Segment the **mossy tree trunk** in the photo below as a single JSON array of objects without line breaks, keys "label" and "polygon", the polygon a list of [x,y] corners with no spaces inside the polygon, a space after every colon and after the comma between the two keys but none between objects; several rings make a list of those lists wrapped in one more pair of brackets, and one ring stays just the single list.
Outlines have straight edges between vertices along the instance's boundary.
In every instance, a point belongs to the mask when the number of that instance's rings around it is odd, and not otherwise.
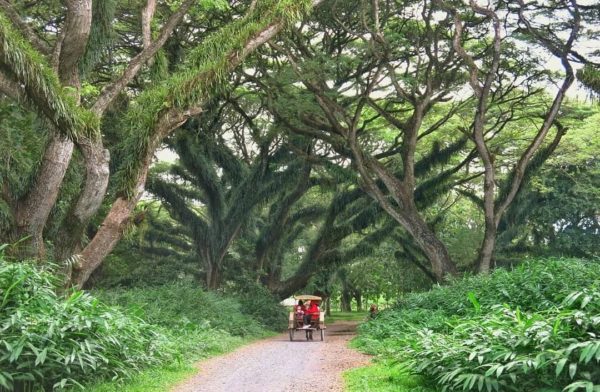
[{"label": "mossy tree trunk", "polygon": [[[186,87],[183,91],[169,89],[165,90],[163,85],[157,87],[160,94],[167,93],[168,99],[173,101],[169,109],[164,111],[165,102],[159,102],[158,117],[152,128],[140,133],[138,137],[145,137],[145,140],[133,142],[134,155],[140,158],[123,173],[123,195],[116,200],[121,205],[116,208],[112,208],[95,236],[82,252],[82,259],[76,274],[75,283],[81,287],[93,272],[113,249],[118,240],[109,240],[122,237],[123,230],[143,189],[154,151],[161,145],[163,139],[193,116],[202,112],[202,105],[218,91],[226,81],[229,73],[243,62],[247,56],[282,30],[288,23],[292,23],[303,16],[306,9],[319,4],[321,0],[292,5],[275,3],[271,6],[261,3],[250,11],[245,17],[235,21],[212,36],[212,40],[205,41],[201,46],[208,55],[209,65],[200,62],[195,73],[188,70],[183,73],[184,80],[178,75],[174,75],[171,80]],[[215,42],[228,43],[216,46]],[[145,112],[153,108],[144,108]],[[104,244],[108,246],[98,247]]]},{"label": "mossy tree trunk", "polygon": [[[16,237],[30,236],[28,253],[41,259],[45,258],[45,248],[43,236],[43,231],[51,211],[56,203],[60,188],[71,159],[73,148],[73,141],[64,136],[64,132],[55,131],[47,147],[33,186],[18,204],[18,208],[15,214],[17,223],[16,228]],[[92,0],[69,0],[64,2],[66,7],[65,24],[61,33],[61,37],[55,45],[54,53],[58,55],[56,71],[63,86],[70,87],[75,100],[79,104],[81,85],[78,66],[81,58],[84,54],[90,32],[92,17]]]}]

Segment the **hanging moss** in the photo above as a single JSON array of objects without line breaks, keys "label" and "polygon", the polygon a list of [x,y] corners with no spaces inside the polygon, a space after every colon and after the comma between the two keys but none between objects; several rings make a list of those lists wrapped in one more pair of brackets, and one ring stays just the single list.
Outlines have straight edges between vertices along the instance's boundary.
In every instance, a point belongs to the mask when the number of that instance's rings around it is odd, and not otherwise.
[{"label": "hanging moss", "polygon": [[577,78],[593,95],[600,96],[600,68],[588,64],[583,68],[577,71]]},{"label": "hanging moss", "polygon": [[143,158],[155,147],[150,144],[156,130],[155,125],[163,113],[172,108],[183,110],[198,105],[212,96],[223,92],[227,87],[226,83],[234,59],[241,54],[245,44],[271,24],[279,22],[286,26],[298,20],[310,10],[312,1],[308,0],[266,0],[258,3],[254,11],[243,17],[230,23],[206,39],[188,55],[187,59],[177,72],[164,82],[142,93],[131,106],[123,122],[123,126],[131,135],[123,145],[128,151],[127,160],[119,171],[119,190],[128,196],[132,197],[138,173],[142,166]]},{"label": "hanging moss", "polygon": [[114,38],[113,22],[115,15],[117,0],[93,1],[92,18],[92,23],[85,53],[79,64],[80,72],[85,75],[95,66],[106,52],[108,47],[111,45]]},{"label": "hanging moss", "polygon": [[71,93],[71,88],[61,86],[55,73],[47,63],[44,57],[37,52],[18,32],[13,29],[9,20],[0,11],[0,66],[10,71],[10,73],[19,83],[23,85],[26,93],[24,99],[33,106],[54,125],[59,133],[73,139],[83,136],[94,136],[99,135],[99,122],[97,116],[82,108],[78,107]]}]

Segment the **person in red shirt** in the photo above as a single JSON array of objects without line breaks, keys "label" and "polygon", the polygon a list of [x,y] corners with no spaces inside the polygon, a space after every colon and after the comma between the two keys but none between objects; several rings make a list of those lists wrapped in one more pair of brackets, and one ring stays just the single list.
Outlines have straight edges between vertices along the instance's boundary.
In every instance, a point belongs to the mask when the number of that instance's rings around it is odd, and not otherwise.
[{"label": "person in red shirt", "polygon": [[318,320],[319,318],[320,310],[316,301],[312,300],[311,299],[308,306],[305,311],[304,316],[304,327],[302,328],[309,328],[311,323],[311,319],[314,320]]}]

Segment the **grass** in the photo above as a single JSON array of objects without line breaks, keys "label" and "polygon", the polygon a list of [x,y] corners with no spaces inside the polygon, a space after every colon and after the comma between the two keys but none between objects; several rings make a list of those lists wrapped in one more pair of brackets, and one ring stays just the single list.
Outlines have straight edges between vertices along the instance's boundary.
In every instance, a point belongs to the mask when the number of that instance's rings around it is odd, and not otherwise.
[{"label": "grass", "polygon": [[181,363],[173,365],[168,365],[156,368],[145,370],[132,378],[123,382],[104,382],[85,389],[90,392],[161,392],[166,391],[172,386],[195,374],[198,370],[190,364],[186,363]]},{"label": "grass", "polygon": [[402,365],[389,362],[379,362],[372,365],[349,370],[344,373],[345,387],[345,392],[368,392],[372,391],[383,392],[433,392],[435,391],[422,385],[422,380],[419,376],[411,375]]},{"label": "grass", "polygon": [[325,320],[327,324],[332,324],[338,321],[365,321],[368,316],[368,312],[364,311],[356,312],[346,312],[332,311],[331,316],[326,316]]}]

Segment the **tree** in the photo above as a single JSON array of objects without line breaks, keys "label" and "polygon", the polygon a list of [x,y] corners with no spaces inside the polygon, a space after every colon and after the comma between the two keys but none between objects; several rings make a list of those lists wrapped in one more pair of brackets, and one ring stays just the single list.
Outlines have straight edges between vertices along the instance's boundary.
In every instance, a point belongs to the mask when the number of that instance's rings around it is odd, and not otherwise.
[{"label": "tree", "polygon": [[561,255],[571,257],[592,258],[600,252],[596,238],[598,234],[598,203],[600,178],[598,174],[598,162],[594,155],[600,146],[600,140],[595,135],[595,125],[600,117],[597,108],[580,103],[576,105],[570,104],[563,107],[565,115],[561,121],[569,130],[552,156],[547,159],[544,166],[538,169],[525,178],[522,190],[511,205],[500,222],[499,229],[497,257],[511,260],[524,254],[543,255]]},{"label": "tree", "polygon": [[[543,121],[527,147],[520,155],[510,174],[497,193],[497,168],[494,155],[490,150],[491,129],[495,128],[499,121],[491,121],[490,109],[491,105],[500,105],[508,100],[520,103],[520,97],[529,96],[535,87],[524,83],[518,86],[521,90],[514,96],[515,80],[522,78],[526,80],[535,74],[530,71],[522,76],[518,70],[512,70],[505,66],[501,68],[503,56],[506,51],[502,46],[502,22],[496,10],[480,6],[474,1],[470,1],[470,7],[474,15],[480,15],[492,24],[492,39],[490,44],[478,49],[477,58],[485,64],[485,70],[475,62],[475,56],[467,53],[463,41],[465,25],[459,12],[447,4],[442,5],[454,19],[455,32],[453,46],[468,67],[470,85],[477,99],[477,108],[472,127],[472,138],[475,144],[484,169],[483,201],[485,222],[485,232],[479,255],[478,267],[479,272],[486,273],[490,271],[497,235],[498,226],[503,215],[518,193],[529,166],[555,122],[566,93],[574,80],[574,73],[569,57],[578,38],[581,25],[581,18],[577,3],[572,1],[566,21],[551,21],[551,26],[566,25],[567,39],[560,39],[556,29],[533,27],[529,13],[536,11],[537,6],[526,6],[523,1],[519,1],[520,8],[516,11],[521,26],[519,33],[523,32],[541,47],[546,49],[561,60],[565,73],[562,83],[555,95],[551,105],[543,116]],[[558,130],[548,153],[555,149],[564,134],[564,128],[557,124]],[[515,109],[509,108],[509,116],[513,115]]]},{"label": "tree", "polygon": [[[462,83],[458,62],[452,50],[448,52],[440,49],[446,39],[447,22],[433,23],[433,9],[426,6],[420,14],[406,4],[386,4],[383,12],[376,6],[363,9],[358,2],[351,2],[338,9],[339,4],[320,16],[317,26],[307,24],[296,29],[283,44],[270,44],[275,52],[266,55],[286,57],[292,66],[281,66],[278,74],[264,72],[249,79],[263,90],[275,116],[293,132],[318,138],[336,152],[335,158],[343,165],[349,162],[360,175],[362,188],[413,237],[426,254],[437,279],[442,280],[447,273],[456,273],[456,267],[418,209],[415,197],[422,189],[416,177],[430,171],[430,167],[451,162],[455,165],[428,182],[429,188],[437,187],[439,192],[458,179],[455,175],[474,157],[468,153],[462,155],[466,140],[456,134],[437,145],[438,155],[430,163],[418,161],[417,145],[433,135],[465,106],[466,102],[449,105],[445,104],[451,91]],[[405,34],[408,39],[391,42],[386,40],[397,39],[398,34]],[[304,83],[301,89],[296,82]]]},{"label": "tree", "polygon": [[[361,186],[408,232],[427,258],[437,279],[457,269],[445,245],[431,228],[419,207],[418,159],[428,138],[448,143],[458,129],[473,142],[478,159],[465,148],[454,149],[445,163],[451,162],[455,165],[428,182],[463,184],[471,182],[472,187],[478,194],[477,171],[470,179],[467,174],[468,166],[476,167],[484,175],[483,188],[485,231],[477,263],[480,271],[487,272],[490,268],[499,219],[520,189],[526,171],[536,169],[561,141],[565,130],[556,119],[566,90],[574,80],[570,60],[579,56],[574,48],[579,38],[579,4],[571,2],[549,7],[512,7],[501,2],[493,5],[502,12],[502,22],[494,8],[485,9],[472,2],[465,8],[457,2],[404,2],[400,5],[375,1],[370,4],[356,2],[332,5],[332,12],[317,19],[317,25],[308,23],[294,30],[284,43],[270,43],[276,57],[286,57],[291,66],[281,66],[278,80],[271,71],[251,78],[265,93],[276,116],[294,132],[318,138],[328,145],[360,174]],[[541,57],[543,52],[522,51],[523,44],[538,45],[563,61],[566,71],[563,84],[552,100],[545,95],[542,83],[551,83],[561,77],[548,70]],[[528,143],[518,155],[507,142],[507,130],[516,130],[532,119],[539,127],[536,131],[529,125]],[[543,35],[541,27],[531,26],[532,12],[554,12],[565,11],[560,18],[546,18],[557,35]],[[438,196],[451,189],[444,185],[436,189]],[[558,130],[550,143],[546,137],[554,127]],[[474,88],[470,98],[463,87],[468,83]],[[393,132],[390,143],[379,135]],[[503,172],[507,166],[512,168],[506,177]]]},{"label": "tree", "polygon": [[[69,230],[64,247],[73,247],[104,198],[109,177],[108,155],[99,132],[99,124],[108,107],[140,73],[141,69],[161,48],[187,12],[197,3],[193,0],[184,1],[164,22],[153,41],[148,40],[157,3],[152,0],[147,3],[142,12],[142,47],[137,55],[130,59],[119,77],[104,84],[98,98],[84,106],[80,102],[80,68],[87,48],[98,42],[89,39],[91,30],[102,34],[102,29],[92,30],[92,1],[66,1],[63,28],[49,29],[60,33],[36,38],[35,31],[19,14],[19,9],[4,0],[1,4],[0,35],[3,49],[0,55],[2,93],[16,100],[24,102],[45,116],[54,130],[33,187],[20,200],[14,201],[12,195],[4,196],[15,209],[14,236],[30,235],[33,252],[41,257],[45,254],[43,231],[70,161],[74,140],[84,158],[86,167],[86,183],[65,222]],[[129,159],[123,162],[116,191],[117,197],[95,236],[81,252],[82,263],[77,266],[73,279],[80,287],[121,237],[124,228],[142,192],[154,152],[161,144],[163,139],[192,116],[201,112],[203,103],[215,92],[223,89],[228,73],[242,62],[247,55],[321,1],[312,2],[268,1],[253,2],[243,9],[243,16],[229,18],[221,29],[187,52],[184,64],[171,76],[145,88],[130,104],[118,122],[131,135],[123,145]],[[93,24],[106,26],[112,19],[109,5],[115,2],[96,2],[97,10],[93,17],[106,18]],[[54,44],[54,50],[43,44],[46,37]],[[35,48],[24,40],[23,36],[29,37]],[[56,73],[50,64],[53,59],[56,66]]]},{"label": "tree", "polygon": [[224,260],[229,249],[253,215],[258,204],[267,202],[283,190],[294,186],[298,170],[305,170],[306,176],[300,182],[306,181],[311,168],[290,154],[282,143],[269,128],[254,134],[254,145],[247,140],[242,141],[249,155],[237,154],[243,149],[225,140],[235,140],[229,128],[233,122],[230,115],[228,128],[223,122],[224,110],[220,107],[216,116],[207,115],[204,123],[190,122],[177,136],[173,146],[180,158],[179,163],[172,166],[169,171],[153,176],[148,189],[163,200],[172,217],[182,225],[189,228],[196,253],[203,262],[207,288],[215,290],[220,286]]}]

